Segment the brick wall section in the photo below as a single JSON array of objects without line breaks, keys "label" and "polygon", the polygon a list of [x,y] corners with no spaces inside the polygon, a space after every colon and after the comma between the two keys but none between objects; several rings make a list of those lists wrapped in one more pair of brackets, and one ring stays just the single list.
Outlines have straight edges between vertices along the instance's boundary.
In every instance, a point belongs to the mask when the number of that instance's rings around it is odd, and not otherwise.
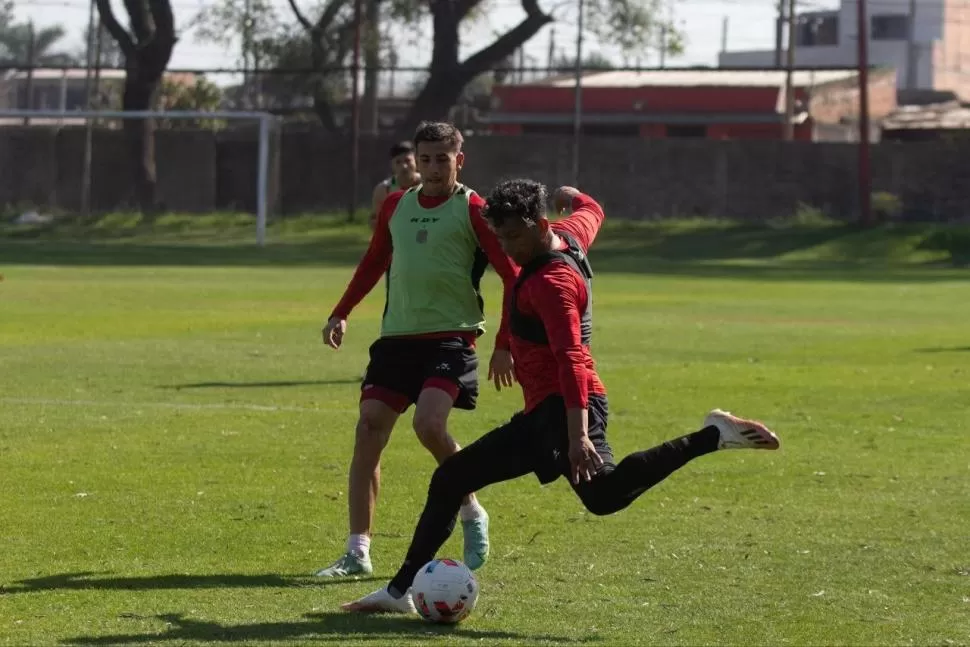
[{"label": "brick wall section", "polygon": [[[853,79],[843,82],[828,84],[810,91],[810,113],[816,121],[826,124],[838,124],[843,117],[853,120],[858,119],[859,94],[857,81]],[[897,107],[896,94],[897,90],[895,70],[874,70],[870,73],[869,92],[870,116],[872,120],[882,119]]]},{"label": "brick wall section", "polygon": [[[581,188],[600,198],[613,218],[633,218],[709,215],[759,221],[793,213],[800,203],[821,208],[835,216],[851,218],[856,210],[857,149],[853,144],[767,141],[732,141],[587,138],[582,141]],[[257,147],[255,129],[218,133],[179,130],[159,132],[157,148],[160,198],[169,208],[197,213],[221,209],[255,210]],[[10,207],[35,207],[72,211],[79,209],[84,129],[3,128],[0,132],[0,204]],[[897,194],[915,217],[966,219],[970,213],[970,141],[916,143],[885,143],[872,146],[874,190]],[[350,155],[348,142],[311,130],[282,133],[271,150],[271,209],[278,214],[343,210],[349,202]],[[463,181],[482,193],[503,177],[528,176],[554,186],[571,182],[572,138],[553,136],[494,136],[468,138]],[[96,210],[120,208],[131,202],[131,182],[122,133],[115,131],[95,131],[92,201]],[[360,207],[367,205],[372,185],[387,175],[387,141],[364,140],[361,145]]]}]

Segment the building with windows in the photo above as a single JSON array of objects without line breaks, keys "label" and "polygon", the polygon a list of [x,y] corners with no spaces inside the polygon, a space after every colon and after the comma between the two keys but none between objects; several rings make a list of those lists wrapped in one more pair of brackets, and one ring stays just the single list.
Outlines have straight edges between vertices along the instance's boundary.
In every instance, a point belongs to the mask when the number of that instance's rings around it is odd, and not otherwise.
[{"label": "building with windows", "polygon": [[[869,18],[869,62],[871,66],[895,69],[897,75],[897,85],[900,90],[949,90],[966,100],[970,100],[970,0],[899,0],[890,2],[870,1],[867,6]],[[843,0],[839,9],[798,13],[796,17],[794,58],[796,68],[857,66],[857,3],[853,0]],[[725,51],[718,56],[721,68],[763,68],[776,66],[776,50]],[[785,53],[783,48],[780,59],[784,65]]]},{"label": "building with windows", "polygon": [[[672,69],[637,72],[609,71],[588,73],[583,77],[581,130],[587,135],[657,138],[743,139],[783,139],[785,119],[785,72],[780,70],[700,70]],[[857,138],[858,96],[858,74],[853,70],[799,70],[793,74],[794,114],[794,138],[801,141],[850,140]],[[479,117],[488,132],[506,134],[572,134],[574,126],[574,78],[563,76],[526,84],[497,85],[493,88],[491,110]],[[891,70],[873,70],[869,80],[870,113],[875,121],[896,108],[895,73]]]}]

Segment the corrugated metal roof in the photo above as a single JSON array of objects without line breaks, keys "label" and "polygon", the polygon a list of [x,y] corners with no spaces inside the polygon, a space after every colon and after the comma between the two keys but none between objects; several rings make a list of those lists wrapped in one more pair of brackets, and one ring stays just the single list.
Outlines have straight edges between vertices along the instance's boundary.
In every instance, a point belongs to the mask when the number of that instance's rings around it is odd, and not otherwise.
[{"label": "corrugated metal roof", "polygon": [[[705,87],[782,87],[785,82],[785,70],[734,70],[710,69],[706,70],[606,71],[586,73],[582,81],[584,87],[631,87],[654,86]],[[793,84],[798,87],[804,87],[854,79],[858,74],[852,70],[798,70],[793,73]],[[576,83],[574,78],[557,77],[534,84],[555,87],[573,87]]]},{"label": "corrugated metal roof", "polygon": [[[70,80],[77,79],[86,79],[88,70],[82,69],[61,70],[57,69],[38,68],[33,70],[32,78],[35,80],[58,80],[65,78]],[[125,75],[125,70],[106,69],[102,69],[99,73],[101,79],[124,79]],[[17,70],[10,73],[6,78],[12,80],[25,80],[28,76],[27,70]],[[95,72],[92,70],[91,75],[93,79]]]},{"label": "corrugated metal roof", "polygon": [[[677,113],[583,113],[582,123],[591,124],[751,124],[784,123],[784,116],[776,113],[759,113],[755,112],[737,113],[700,113],[681,112]],[[574,116],[570,113],[495,113],[480,116],[481,121],[492,124],[514,124],[525,125],[529,124],[560,125],[573,123]],[[793,123],[802,123],[808,118],[806,113],[795,114]]]},{"label": "corrugated metal roof", "polygon": [[882,121],[883,130],[950,130],[970,129],[970,109],[956,101],[918,106],[914,105],[906,106],[901,106]]}]

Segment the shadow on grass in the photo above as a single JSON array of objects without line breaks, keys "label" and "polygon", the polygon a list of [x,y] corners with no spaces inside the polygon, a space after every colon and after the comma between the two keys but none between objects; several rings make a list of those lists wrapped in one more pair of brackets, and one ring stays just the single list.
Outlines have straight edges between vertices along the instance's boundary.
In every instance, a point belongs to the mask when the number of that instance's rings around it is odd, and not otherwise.
[{"label": "shadow on grass", "polygon": [[331,237],[325,241],[275,243],[262,248],[253,244],[173,243],[82,241],[28,241],[16,242],[0,239],[0,261],[6,264],[133,267],[156,266],[221,267],[246,267],[352,266],[359,262],[365,248],[358,237]]},{"label": "shadow on grass", "polygon": [[[714,277],[765,280],[932,281],[957,276],[946,264],[954,265],[964,242],[960,228],[941,238],[941,228],[930,225],[903,225],[866,228],[848,224],[820,226],[776,226],[710,222],[678,222],[646,223],[617,221],[602,229],[589,256],[597,273],[619,272],[692,277]],[[266,248],[258,248],[248,236],[228,235],[178,239],[162,236],[112,240],[109,236],[72,239],[61,236],[13,239],[0,228],[0,262],[7,264],[91,266],[301,267],[354,266],[360,259],[367,243],[365,231],[343,229],[318,230],[277,240],[270,231]],[[926,259],[934,259],[937,267],[927,266]]]},{"label": "shadow on grass", "polygon": [[74,572],[21,580],[11,585],[0,587],[0,595],[62,590],[137,590],[199,589],[236,588],[278,588],[322,586],[372,581],[377,581],[378,577],[340,580],[276,574],[216,574],[208,575],[174,574],[149,576],[105,577],[106,573],[88,572]]},{"label": "shadow on grass", "polygon": [[599,637],[576,637],[530,634],[507,631],[480,630],[464,625],[433,625],[416,618],[404,618],[397,616],[365,616],[342,613],[311,613],[303,616],[304,621],[260,623],[237,625],[229,625],[190,619],[181,614],[163,614],[155,617],[170,626],[161,633],[96,636],[84,636],[63,640],[64,645],[109,645],[151,643],[167,641],[206,642],[278,641],[286,640],[318,642],[373,641],[391,645],[407,640],[439,640],[450,636],[457,639],[494,641],[501,640],[524,641],[527,645],[541,642],[565,644],[598,643]]},{"label": "shadow on grass", "polygon": [[970,346],[963,347],[931,347],[915,349],[915,352],[924,353],[947,353],[970,352]]},{"label": "shadow on grass", "polygon": [[306,386],[320,386],[354,384],[360,383],[362,378],[353,378],[326,380],[284,381],[242,382],[219,382],[221,381],[166,385],[162,385],[156,388],[175,390],[209,388],[264,388]]}]

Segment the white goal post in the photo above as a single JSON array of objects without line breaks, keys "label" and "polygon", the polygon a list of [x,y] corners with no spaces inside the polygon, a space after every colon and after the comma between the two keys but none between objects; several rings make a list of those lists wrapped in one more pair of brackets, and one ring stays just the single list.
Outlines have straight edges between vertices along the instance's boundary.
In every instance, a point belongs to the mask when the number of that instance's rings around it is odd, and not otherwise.
[{"label": "white goal post", "polygon": [[11,119],[22,119],[24,124],[30,126],[30,119],[39,119],[50,120],[55,128],[65,120],[78,119],[87,119],[88,136],[85,143],[85,191],[90,191],[90,171],[91,139],[90,134],[95,120],[100,119],[122,120],[127,119],[187,119],[255,121],[259,123],[257,165],[257,204],[256,209],[257,223],[256,238],[258,246],[264,246],[269,196],[269,161],[270,127],[278,121],[278,117],[269,113],[261,112],[231,111],[116,111],[56,110],[0,110],[0,121]]}]

